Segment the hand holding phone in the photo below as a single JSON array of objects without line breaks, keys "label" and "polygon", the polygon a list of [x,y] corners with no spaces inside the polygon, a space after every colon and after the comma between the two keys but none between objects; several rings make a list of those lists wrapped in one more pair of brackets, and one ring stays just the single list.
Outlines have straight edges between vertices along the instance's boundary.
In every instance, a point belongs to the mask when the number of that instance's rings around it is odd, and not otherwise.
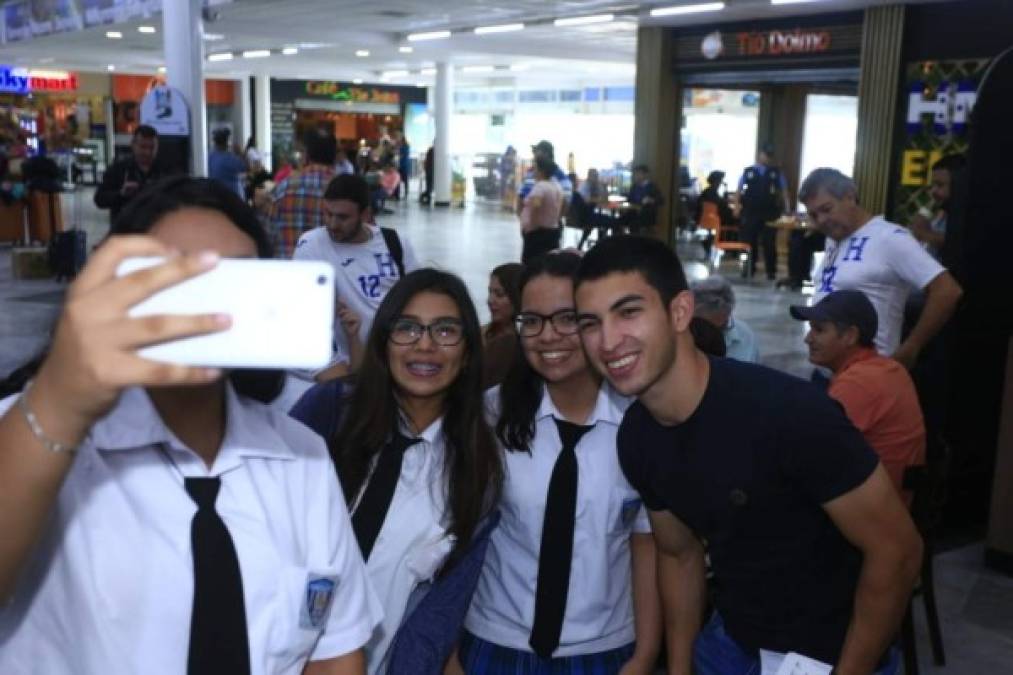
[{"label": "hand holding phone", "polygon": [[208,270],[217,263],[217,255],[177,255],[167,258],[164,264],[127,277],[117,277],[116,271],[122,261],[130,256],[171,256],[166,246],[154,238],[143,236],[120,236],[111,238],[99,247],[70,287],[48,354],[36,378],[36,413],[46,417],[46,408],[57,412],[44,419],[47,431],[52,437],[65,442],[74,441],[114,405],[121,391],[129,386],[195,385],[213,381],[221,374],[215,369],[169,366],[138,358],[137,350],[144,345],[222,330],[228,327],[228,317],[212,314],[137,319],[127,315],[130,307],[164,289]]}]

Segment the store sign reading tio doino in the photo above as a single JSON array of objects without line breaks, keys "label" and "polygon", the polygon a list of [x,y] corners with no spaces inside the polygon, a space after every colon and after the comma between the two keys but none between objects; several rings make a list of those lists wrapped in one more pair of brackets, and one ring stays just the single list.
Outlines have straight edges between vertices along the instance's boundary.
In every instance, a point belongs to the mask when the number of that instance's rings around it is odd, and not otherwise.
[{"label": "store sign reading tio doino", "polygon": [[366,103],[400,104],[400,94],[395,91],[386,91],[373,88],[369,89],[353,86],[349,87],[336,82],[322,81],[310,81],[305,84],[306,93],[313,96],[327,97],[333,100]]},{"label": "store sign reading tio doino", "polygon": [[832,43],[830,31],[826,30],[809,31],[797,29],[792,31],[772,30],[768,32],[740,32],[736,34],[736,38],[740,54],[751,56],[800,54],[817,53],[829,51]]},{"label": "store sign reading tio doino", "polygon": [[58,71],[29,71],[23,68],[16,68],[0,64],[0,92],[4,93],[27,94],[34,92],[48,92],[75,91],[78,86],[77,73]]}]

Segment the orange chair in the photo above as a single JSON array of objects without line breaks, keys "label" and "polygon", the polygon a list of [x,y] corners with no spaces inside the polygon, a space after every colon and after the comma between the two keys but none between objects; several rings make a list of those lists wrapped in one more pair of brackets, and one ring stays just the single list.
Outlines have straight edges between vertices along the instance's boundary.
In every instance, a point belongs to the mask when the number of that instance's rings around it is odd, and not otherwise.
[{"label": "orange chair", "polygon": [[741,267],[741,276],[746,277],[751,275],[751,247],[745,242],[725,239],[728,235],[738,233],[738,227],[722,224],[717,204],[710,202],[703,202],[701,209],[701,215],[698,226],[713,233],[714,239],[712,246],[711,267],[712,272],[719,267],[721,257],[727,252],[738,253]]}]

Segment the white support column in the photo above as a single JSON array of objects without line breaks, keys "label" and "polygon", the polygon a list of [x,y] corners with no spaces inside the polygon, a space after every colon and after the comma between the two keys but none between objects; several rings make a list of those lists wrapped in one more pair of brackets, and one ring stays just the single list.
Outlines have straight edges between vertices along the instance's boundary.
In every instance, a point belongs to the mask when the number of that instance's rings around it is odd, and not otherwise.
[{"label": "white support column", "polygon": [[273,172],[272,153],[271,118],[272,112],[271,107],[270,76],[265,74],[258,74],[256,77],[254,94],[255,98],[255,121],[256,127],[255,134],[257,149],[261,153],[263,165],[269,172]]},{"label": "white support column", "polygon": [[203,40],[202,0],[163,0],[162,8],[164,48],[168,85],[179,90],[187,100],[190,110],[191,173],[196,176],[207,176],[207,152],[206,103],[203,76],[204,49]]},{"label": "white support column", "polygon": [[233,140],[244,148],[249,138],[254,135],[254,130],[252,126],[252,112],[250,75],[245,75],[240,78],[237,87],[241,114],[240,119],[240,126],[238,130],[237,137]]},{"label": "white support column", "polygon": [[453,74],[452,65],[441,61],[437,66],[437,75],[434,98],[435,130],[434,155],[434,193],[432,197],[434,206],[450,206],[452,174],[450,155],[450,144],[453,95]]}]

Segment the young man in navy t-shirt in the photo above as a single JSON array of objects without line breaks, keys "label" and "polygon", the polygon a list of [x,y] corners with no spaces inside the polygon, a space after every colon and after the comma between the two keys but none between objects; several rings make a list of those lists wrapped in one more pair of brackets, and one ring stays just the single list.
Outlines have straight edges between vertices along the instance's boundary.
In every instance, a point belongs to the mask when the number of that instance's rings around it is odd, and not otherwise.
[{"label": "young man in navy t-shirt", "polygon": [[[618,443],[622,468],[647,505],[657,546],[671,673],[746,675],[792,651],[831,665],[841,675],[897,672],[896,650],[891,649],[921,563],[921,540],[878,459],[835,402],[808,383],[767,368],[704,355],[694,345],[689,326],[695,308],[680,263],[670,248],[655,240],[626,236],[606,239],[584,256],[575,293],[583,343],[589,359],[621,394],[637,396],[621,426]],[[705,593],[704,546],[714,573],[715,612],[701,632]]]}]

